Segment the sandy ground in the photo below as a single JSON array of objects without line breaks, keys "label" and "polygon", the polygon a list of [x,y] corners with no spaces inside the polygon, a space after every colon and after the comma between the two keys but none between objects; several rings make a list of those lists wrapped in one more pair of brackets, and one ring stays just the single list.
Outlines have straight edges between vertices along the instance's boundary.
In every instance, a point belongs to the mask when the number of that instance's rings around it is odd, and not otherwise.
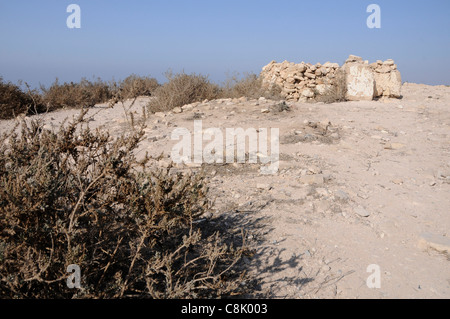
[{"label": "sandy ground", "polygon": [[[261,292],[270,292],[271,298],[450,298],[450,87],[404,84],[403,99],[365,102],[349,102],[330,104],[288,103],[291,111],[283,111],[275,101],[238,99],[207,101],[184,107],[182,113],[152,114],[147,121],[146,135],[137,153],[141,157],[147,150],[151,155],[168,154],[177,142],[170,139],[175,128],[186,128],[193,132],[193,119],[201,119],[204,129],[215,127],[225,132],[225,128],[280,128],[280,165],[278,173],[271,175],[260,175],[260,164],[203,165],[210,181],[211,198],[217,200],[213,214],[225,214],[240,220],[255,251],[254,257],[245,260],[251,272],[261,280]],[[132,129],[123,111],[130,106],[129,101],[125,106],[118,104],[111,109],[101,104],[90,110],[90,127],[107,129],[114,137]],[[46,128],[57,128],[63,119],[75,117],[79,110],[63,110],[39,116],[46,124]],[[131,108],[138,119],[142,107],[148,102],[148,98],[139,98]],[[379,287],[368,287],[367,278],[372,283],[379,268]],[[14,125],[12,121],[0,121],[0,131],[6,130]],[[198,165],[190,165],[180,170],[199,170]],[[165,166],[170,160],[167,156],[156,165]]]}]

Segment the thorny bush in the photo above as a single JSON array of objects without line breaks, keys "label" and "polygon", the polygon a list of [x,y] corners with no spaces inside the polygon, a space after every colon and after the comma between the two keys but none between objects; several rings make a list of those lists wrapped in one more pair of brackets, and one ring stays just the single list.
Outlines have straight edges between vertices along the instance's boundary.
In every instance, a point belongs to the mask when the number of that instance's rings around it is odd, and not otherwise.
[{"label": "thorny bush", "polygon": [[[204,232],[202,227],[216,228],[201,216],[211,208],[204,177],[200,174],[172,173],[170,169],[158,170],[150,169],[149,158],[137,162],[133,153],[143,136],[142,130],[114,139],[106,132],[89,130],[84,124],[86,111],[82,110],[79,118],[70,123],[64,122],[57,132],[45,130],[39,121],[24,122],[0,137],[0,297],[5,298],[209,298],[228,297],[242,294],[246,288],[241,284],[245,277],[236,267],[246,248],[225,242],[219,232]],[[81,289],[68,289],[67,284],[67,266],[77,264],[81,270]]]}]

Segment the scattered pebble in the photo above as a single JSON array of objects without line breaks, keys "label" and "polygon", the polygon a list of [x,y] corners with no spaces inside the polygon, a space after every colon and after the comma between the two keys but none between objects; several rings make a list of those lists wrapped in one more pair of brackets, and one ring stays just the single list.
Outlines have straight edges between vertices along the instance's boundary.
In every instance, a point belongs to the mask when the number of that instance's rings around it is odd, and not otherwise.
[{"label": "scattered pebble", "polygon": [[366,209],[361,206],[357,206],[359,207],[354,208],[354,212],[360,216],[363,217],[369,217],[370,215],[370,214]]},{"label": "scattered pebble", "polygon": [[261,183],[257,183],[256,188],[262,190],[270,190],[272,188],[269,184]]},{"label": "scattered pebble", "polygon": [[401,179],[395,179],[391,181],[393,182],[392,183],[399,185],[403,185],[403,180]]},{"label": "scattered pebble", "polygon": [[311,185],[315,184],[320,185],[324,184],[324,176],[320,174],[316,174],[318,175],[307,175],[300,177],[300,182],[304,184],[308,184]]},{"label": "scattered pebble", "polygon": [[450,238],[441,235],[430,233],[423,233],[422,235],[421,233],[419,240],[419,245],[418,243],[419,248],[424,249],[431,248],[437,251],[444,253],[450,253]]},{"label": "scattered pebble", "polygon": [[348,201],[349,197],[349,195],[345,192],[341,190],[337,190],[334,195],[336,199],[340,200],[341,201]]},{"label": "scattered pebble", "polygon": [[182,108],[180,107],[175,107],[172,111],[173,113],[178,114],[183,112]]}]

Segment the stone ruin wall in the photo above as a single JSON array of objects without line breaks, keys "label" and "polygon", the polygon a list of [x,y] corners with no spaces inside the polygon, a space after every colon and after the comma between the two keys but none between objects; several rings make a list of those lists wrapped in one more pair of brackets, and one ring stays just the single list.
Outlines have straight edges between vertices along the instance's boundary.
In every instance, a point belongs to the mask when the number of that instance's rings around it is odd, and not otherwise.
[{"label": "stone ruin wall", "polygon": [[337,63],[327,62],[323,64],[320,63],[314,64],[302,62],[298,64],[286,61],[279,63],[272,61],[262,69],[261,75],[264,87],[269,88],[274,85],[280,87],[282,97],[289,101],[303,101],[314,100],[320,95],[329,94],[332,90],[333,86],[338,85],[338,81],[345,81],[346,95],[346,100],[371,100],[382,97],[393,98],[401,98],[401,76],[394,61],[390,59],[385,61],[378,61],[371,64],[360,57],[350,55],[342,67]]}]

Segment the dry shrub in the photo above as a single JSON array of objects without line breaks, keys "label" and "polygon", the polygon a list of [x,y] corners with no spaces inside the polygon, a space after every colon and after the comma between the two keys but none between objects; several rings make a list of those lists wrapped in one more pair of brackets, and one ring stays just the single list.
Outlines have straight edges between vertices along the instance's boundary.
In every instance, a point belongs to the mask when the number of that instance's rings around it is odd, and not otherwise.
[{"label": "dry shrub", "polygon": [[347,86],[346,81],[346,74],[341,68],[336,72],[335,76],[331,82],[331,86],[322,94],[315,92],[316,96],[314,100],[316,102],[333,103],[338,102],[342,102],[346,101]]},{"label": "dry shrub", "polygon": [[129,99],[134,98],[140,96],[152,96],[154,91],[160,86],[158,82],[155,78],[138,76],[133,74],[126,78],[120,83],[119,88],[121,95],[122,99]]},{"label": "dry shrub", "polygon": [[241,79],[240,79],[238,75],[234,75],[226,81],[222,92],[221,97],[226,98],[237,98],[244,97],[257,99],[256,98],[264,97],[269,99],[280,100],[281,89],[277,87],[273,86],[269,89],[264,88],[262,82],[262,78],[254,74],[248,74]]},{"label": "dry shrub", "polygon": [[169,81],[154,91],[154,98],[149,104],[149,108],[150,112],[155,112],[172,110],[173,108],[178,107],[195,102],[199,102],[208,99],[208,100],[215,99],[219,97],[220,90],[219,86],[210,82],[207,77],[202,75],[181,73],[173,75],[170,71],[165,75]]},{"label": "dry shrub", "polygon": [[[41,123],[33,121],[29,124],[23,123],[19,133],[12,131],[0,137],[0,296],[7,298],[206,298],[226,297],[240,294],[245,287],[240,284],[244,276],[234,269],[244,250],[225,243],[220,233],[211,231],[218,228],[206,218],[198,219],[211,207],[207,198],[207,189],[202,175],[172,174],[167,170],[150,170],[146,158],[139,163],[132,154],[143,136],[142,130],[113,140],[106,132],[88,130],[82,123],[87,110],[83,110],[79,119],[69,124],[63,124],[58,133],[43,129]],[[81,289],[69,289],[65,283],[68,277],[67,266],[77,264],[81,270]],[[202,229],[208,229],[207,236]]]},{"label": "dry shrub", "polygon": [[91,107],[98,103],[107,102],[112,96],[110,89],[108,84],[100,79],[98,79],[94,82],[88,80],[84,78],[78,83],[73,83],[75,82],[60,84],[57,78],[55,81],[48,89],[42,86],[41,88],[42,92],[42,98],[45,104],[52,110],[63,108],[74,108]]},{"label": "dry shrub", "polygon": [[34,114],[43,112],[47,111],[43,104],[39,95],[36,91],[30,91],[30,90],[26,93],[21,90],[18,86],[13,84],[9,82],[7,83],[3,82],[3,80],[0,76],[0,119],[10,119],[24,113],[27,114]]}]

